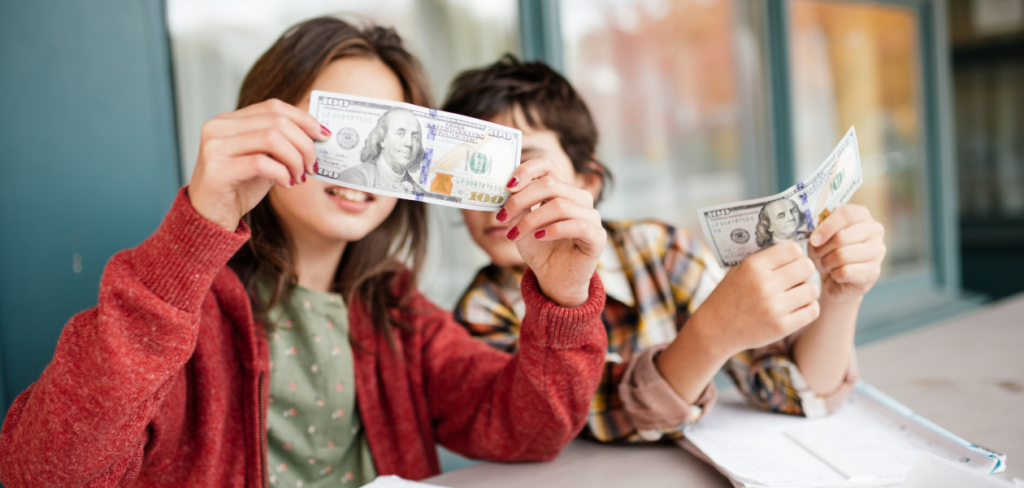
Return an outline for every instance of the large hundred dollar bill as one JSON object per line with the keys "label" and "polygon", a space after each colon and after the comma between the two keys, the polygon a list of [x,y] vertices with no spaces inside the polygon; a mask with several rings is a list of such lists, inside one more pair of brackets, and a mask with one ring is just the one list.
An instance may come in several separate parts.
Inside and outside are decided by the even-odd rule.
{"label": "large hundred dollar bill", "polygon": [[505,186],[520,161],[522,133],[518,130],[463,116],[402,103],[313,90],[308,111],[333,134],[328,141],[316,143],[318,173],[313,176],[327,182],[366,192],[475,210],[497,211],[509,196]]}
{"label": "large hundred dollar bill", "polygon": [[858,147],[855,130],[851,127],[828,158],[809,178],[778,194],[763,198],[698,209],[698,214],[705,237],[721,266],[728,267],[737,265],[750,255],[781,241],[802,241],[808,239],[811,232],[838,207],[846,204],[863,181]]}

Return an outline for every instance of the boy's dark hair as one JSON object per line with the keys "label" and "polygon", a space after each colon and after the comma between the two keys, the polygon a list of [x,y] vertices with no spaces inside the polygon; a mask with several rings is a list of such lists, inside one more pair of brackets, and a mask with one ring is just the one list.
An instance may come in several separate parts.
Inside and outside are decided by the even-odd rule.
{"label": "boy's dark hair", "polygon": [[599,202],[612,178],[608,169],[597,160],[595,155],[598,138],[597,128],[585,103],[572,86],[564,77],[542,62],[521,62],[514,55],[506,54],[499,61],[483,68],[464,71],[453,81],[446,101],[441,110],[481,119],[490,119],[518,106],[522,109],[527,123],[532,127],[547,129],[556,133],[563,149],[569,157],[577,174],[596,174],[601,180],[601,189],[594,203]]}

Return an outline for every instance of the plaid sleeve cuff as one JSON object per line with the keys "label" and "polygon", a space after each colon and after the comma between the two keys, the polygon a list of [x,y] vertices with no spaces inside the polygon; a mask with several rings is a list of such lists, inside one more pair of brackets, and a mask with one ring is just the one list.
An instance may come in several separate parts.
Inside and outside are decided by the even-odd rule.
{"label": "plaid sleeve cuff", "polygon": [[665,436],[672,438],[680,438],[685,427],[698,420],[713,404],[717,398],[717,391],[713,383],[708,385],[697,402],[691,405],[682,398],[678,394],[661,374],[654,361],[657,355],[667,347],[666,343],[645,350],[638,354],[628,367],[618,387],[619,396],[623,403],[625,413],[639,436],[645,441],[656,441]]}
{"label": "plaid sleeve cuff", "polygon": [[840,407],[852,391],[858,379],[855,355],[851,355],[851,361],[843,382],[836,391],[828,395],[819,395],[811,389],[795,363],[785,354],[772,354],[760,357],[755,356],[750,350],[730,358],[725,369],[749,401],[763,410],[773,412],[804,416],[810,418],[822,417],[830,414]]}

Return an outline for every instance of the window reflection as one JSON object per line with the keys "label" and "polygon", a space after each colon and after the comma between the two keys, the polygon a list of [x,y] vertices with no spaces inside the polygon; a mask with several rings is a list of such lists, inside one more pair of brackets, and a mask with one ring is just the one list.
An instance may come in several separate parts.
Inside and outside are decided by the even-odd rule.
{"label": "window reflection", "polygon": [[888,252],[883,268],[890,272],[928,267],[928,231],[925,201],[925,154],[920,117],[922,110],[918,61],[921,57],[916,11],[905,7],[813,0],[794,0],[790,5],[790,43],[797,174],[808,175],[820,164],[851,125],[856,127],[865,181],[851,202],[868,206],[875,218],[885,226]]}
{"label": "window reflection", "polygon": [[755,49],[750,48],[754,35],[736,19],[743,17],[731,0],[636,1],[632,0],[562,0],[562,24],[567,76],[588,103],[600,131],[599,155],[616,177],[615,187],[600,210],[609,219],[654,217],[700,233],[696,208],[742,199],[772,187],[750,188],[745,175],[749,168],[765,161],[757,155],[755,130],[765,128],[756,110],[762,98],[742,83],[757,84]]}
{"label": "window reflection", "polygon": [[283,2],[276,0],[167,0],[167,16],[173,54],[183,179],[187,182],[198,151],[199,129],[204,122],[221,112],[234,110],[238,92],[245,74],[255,61],[289,26],[317,16],[334,15],[359,24],[371,21],[381,25],[395,27],[410,49],[422,62],[431,76],[435,102],[440,103],[451,79],[462,70],[492,62],[505,52],[519,52],[517,0],[489,0],[485,2],[470,0],[356,0],[344,2],[333,0],[298,0]]}

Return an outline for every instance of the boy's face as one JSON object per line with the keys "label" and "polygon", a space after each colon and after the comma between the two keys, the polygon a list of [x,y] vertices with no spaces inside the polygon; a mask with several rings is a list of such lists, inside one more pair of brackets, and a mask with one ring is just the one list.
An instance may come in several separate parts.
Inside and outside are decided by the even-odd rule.
{"label": "boy's face", "polygon": [[[564,181],[571,182],[580,188],[587,189],[596,195],[600,188],[599,182],[595,188],[591,188],[593,179],[589,180],[576,172],[569,157],[563,149],[555,132],[544,128],[531,127],[527,122],[522,110],[518,105],[488,121],[521,130],[523,134],[521,161],[525,162],[535,157],[546,156],[551,160],[558,172],[558,177]],[[462,210],[467,227],[474,241],[489,255],[493,263],[501,267],[516,266],[525,266],[525,262],[520,255],[516,245],[505,237],[511,229],[496,219],[497,212]],[[535,116],[535,121],[540,119]]]}

